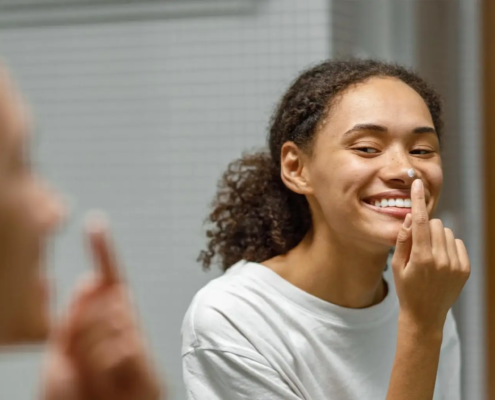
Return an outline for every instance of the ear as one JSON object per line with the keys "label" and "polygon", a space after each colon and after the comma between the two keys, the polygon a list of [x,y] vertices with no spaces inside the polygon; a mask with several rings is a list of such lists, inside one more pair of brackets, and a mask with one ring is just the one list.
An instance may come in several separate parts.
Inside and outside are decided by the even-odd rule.
{"label": "ear", "polygon": [[287,187],[296,193],[304,195],[312,194],[312,189],[309,183],[308,170],[309,158],[294,142],[287,142],[282,146],[281,153],[281,179]]}

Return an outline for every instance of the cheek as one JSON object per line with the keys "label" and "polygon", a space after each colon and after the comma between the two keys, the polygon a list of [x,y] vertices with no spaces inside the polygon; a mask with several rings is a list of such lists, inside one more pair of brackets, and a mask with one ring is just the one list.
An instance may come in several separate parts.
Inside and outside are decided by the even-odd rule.
{"label": "cheek", "polygon": [[319,168],[315,173],[315,181],[313,182],[314,193],[314,197],[320,208],[322,213],[321,217],[323,218],[336,229],[344,229],[344,226],[352,225],[356,219],[360,214],[356,209],[360,207],[359,200],[361,191],[363,187],[367,187],[376,175],[374,169],[368,164],[359,159],[337,157],[332,160],[333,162]]}
{"label": "cheek", "polygon": [[335,200],[344,200],[348,201],[349,197],[356,198],[356,193],[374,178],[375,172],[369,162],[365,162],[361,159],[352,157],[334,157],[333,161],[319,167],[316,172],[316,180],[314,184],[315,193],[320,193],[326,196],[331,196]]}
{"label": "cheek", "polygon": [[437,202],[443,185],[443,171],[441,165],[435,165],[430,167],[424,171],[424,177],[429,187],[430,192],[434,197]]}

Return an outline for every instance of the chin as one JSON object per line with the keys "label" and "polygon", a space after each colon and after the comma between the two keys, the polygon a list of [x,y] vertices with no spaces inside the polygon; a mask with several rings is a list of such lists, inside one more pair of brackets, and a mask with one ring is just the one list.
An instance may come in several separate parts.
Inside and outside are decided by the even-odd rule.
{"label": "chin", "polygon": [[43,276],[37,277],[36,286],[32,289],[31,296],[26,300],[24,316],[19,323],[19,328],[18,343],[25,344],[40,344],[46,342],[51,333],[52,325],[52,319],[47,279]]}
{"label": "chin", "polygon": [[372,233],[373,241],[377,244],[382,245],[385,247],[395,247],[396,245],[398,235],[400,231],[402,222],[397,224],[397,226],[383,227],[383,229],[373,231]]}

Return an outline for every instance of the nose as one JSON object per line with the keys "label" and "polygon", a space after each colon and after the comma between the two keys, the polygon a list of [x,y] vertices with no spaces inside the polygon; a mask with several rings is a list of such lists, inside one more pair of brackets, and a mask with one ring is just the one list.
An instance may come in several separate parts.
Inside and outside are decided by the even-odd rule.
{"label": "nose", "polygon": [[68,209],[66,205],[62,196],[52,192],[51,197],[52,197],[50,202],[49,209],[47,213],[47,226],[50,232],[54,232],[60,230],[64,226],[68,219]]}
{"label": "nose", "polygon": [[67,222],[70,216],[70,201],[68,196],[64,196],[60,194],[55,190],[46,184],[42,184],[42,189],[43,197],[45,198],[42,204],[45,204],[43,215],[41,217],[44,228],[47,233],[54,233],[62,229]]}
{"label": "nose", "polygon": [[386,182],[401,186],[410,187],[415,179],[421,178],[421,174],[411,163],[408,154],[404,154],[397,152],[387,160],[387,165],[382,168],[382,179]]}
{"label": "nose", "polygon": [[63,229],[67,225],[71,218],[73,209],[72,204],[71,198],[67,195],[62,195],[57,193],[53,193],[53,207],[52,212],[53,218],[53,225],[54,229],[59,230]]}

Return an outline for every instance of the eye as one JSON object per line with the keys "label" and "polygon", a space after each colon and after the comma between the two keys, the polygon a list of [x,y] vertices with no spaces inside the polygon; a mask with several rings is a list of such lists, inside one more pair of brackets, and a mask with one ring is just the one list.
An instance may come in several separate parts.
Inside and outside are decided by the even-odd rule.
{"label": "eye", "polygon": [[417,155],[428,155],[433,153],[433,151],[428,149],[415,149],[410,152],[410,154]]}
{"label": "eye", "polygon": [[370,154],[375,154],[379,152],[379,150],[375,148],[371,147],[358,147],[353,149],[363,153]]}

